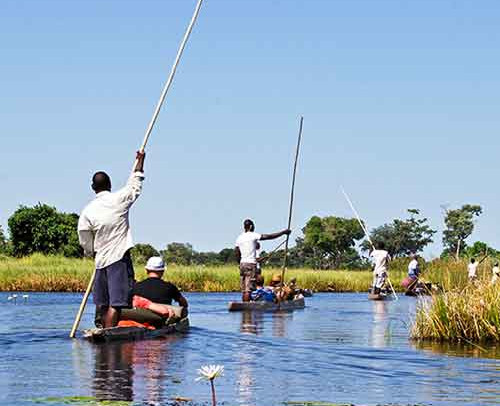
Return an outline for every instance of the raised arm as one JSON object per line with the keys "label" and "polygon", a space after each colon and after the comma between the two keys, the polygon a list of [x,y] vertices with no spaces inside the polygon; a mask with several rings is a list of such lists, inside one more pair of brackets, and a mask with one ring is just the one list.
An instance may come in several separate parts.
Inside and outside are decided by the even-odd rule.
{"label": "raised arm", "polygon": [[260,239],[261,241],[268,240],[272,240],[280,237],[284,235],[289,235],[291,234],[291,230],[289,229],[285,229],[283,230],[275,233],[269,234],[262,234]]}
{"label": "raised arm", "polygon": [[125,187],[122,188],[119,192],[122,198],[124,203],[130,205],[134,203],[140,195],[142,191],[142,187],[144,179],[144,168],[145,152],[138,151],[136,154],[136,161],[134,170],[129,179]]}

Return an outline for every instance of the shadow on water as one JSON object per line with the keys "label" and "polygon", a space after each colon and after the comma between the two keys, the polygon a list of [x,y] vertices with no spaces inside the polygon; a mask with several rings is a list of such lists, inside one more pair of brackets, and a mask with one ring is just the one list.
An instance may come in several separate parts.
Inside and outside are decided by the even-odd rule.
{"label": "shadow on water", "polygon": [[500,359],[500,345],[494,343],[474,344],[464,344],[452,343],[432,342],[425,341],[423,342],[415,342],[414,344],[416,349],[427,351],[440,355],[460,357],[484,358],[491,359]]}

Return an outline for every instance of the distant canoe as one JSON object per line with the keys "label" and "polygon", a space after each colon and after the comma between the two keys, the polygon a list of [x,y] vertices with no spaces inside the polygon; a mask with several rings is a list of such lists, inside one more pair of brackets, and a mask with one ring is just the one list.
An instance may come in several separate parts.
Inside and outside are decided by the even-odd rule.
{"label": "distant canoe", "polygon": [[84,339],[94,342],[125,341],[129,341],[153,338],[163,337],[180,332],[186,332],[189,328],[189,319],[186,317],[173,324],[167,325],[161,328],[153,330],[140,327],[123,327],[101,328],[95,328],[87,330],[84,330]]}
{"label": "distant canoe", "polygon": [[285,311],[305,308],[305,301],[303,297],[297,299],[284,301],[278,304],[278,303],[262,301],[248,302],[230,302],[228,307],[229,311],[274,311],[283,310]]}
{"label": "distant canoe", "polygon": [[392,293],[390,292],[381,291],[380,293],[376,294],[371,292],[371,288],[368,293],[368,299],[370,300],[379,301],[390,300],[394,300],[394,297]]}

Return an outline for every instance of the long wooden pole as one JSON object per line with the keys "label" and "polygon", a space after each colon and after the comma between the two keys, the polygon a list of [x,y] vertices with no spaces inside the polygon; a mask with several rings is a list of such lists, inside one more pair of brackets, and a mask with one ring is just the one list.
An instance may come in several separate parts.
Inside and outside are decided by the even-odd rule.
{"label": "long wooden pole", "polygon": [[[300,120],[298,138],[297,143],[294,163],[290,196],[289,213],[288,220],[288,224],[287,228],[290,229],[292,220],[293,209],[294,197],[295,186],[297,167],[300,150],[302,136],[303,124],[303,118],[301,115]],[[287,234],[285,242],[284,255],[283,266],[281,274],[281,287],[283,287],[285,274],[288,264],[288,251],[290,234]]]}
{"label": "long wooden pole", "polygon": [[[163,89],[151,119],[147,127],[142,144],[140,148],[140,152],[144,152],[154,126],[172,83],[179,63],[187,42],[197,19],[203,2],[205,0],[198,0],[195,10],[181,42],[175,59],[166,83]],[[84,310],[90,294],[95,277],[95,269],[81,303],[80,307],[74,322],[70,334],[70,338],[74,338]],[[138,162],[138,161],[136,160],[133,167],[134,172]]]}
{"label": "long wooden pole", "polygon": [[[367,239],[374,250],[375,250],[375,247],[372,241],[364,224],[361,219],[352,202],[343,187],[341,187],[341,190],[344,196],[349,204],[357,219]],[[399,299],[393,287],[389,277],[387,277],[387,280],[390,287],[397,301]]]}

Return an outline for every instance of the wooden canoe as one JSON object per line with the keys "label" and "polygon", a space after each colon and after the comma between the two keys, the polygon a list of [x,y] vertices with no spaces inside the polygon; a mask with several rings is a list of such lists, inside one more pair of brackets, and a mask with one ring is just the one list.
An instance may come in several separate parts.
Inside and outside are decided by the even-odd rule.
{"label": "wooden canoe", "polygon": [[83,338],[92,342],[102,342],[117,341],[121,340],[125,341],[129,341],[153,338],[162,337],[180,332],[186,332],[189,328],[189,319],[186,317],[177,322],[158,329],[152,330],[140,327],[123,327],[101,328],[95,328],[84,330]]}
{"label": "wooden canoe", "polygon": [[297,299],[284,301],[278,304],[278,303],[262,301],[248,302],[229,302],[228,311],[276,311],[281,310],[285,311],[305,308],[305,301],[303,297]]}
{"label": "wooden canoe", "polygon": [[388,292],[382,291],[380,293],[376,294],[371,292],[371,288],[368,293],[368,299],[371,300],[377,301],[390,300],[394,300],[394,296],[393,296],[392,292]]}

